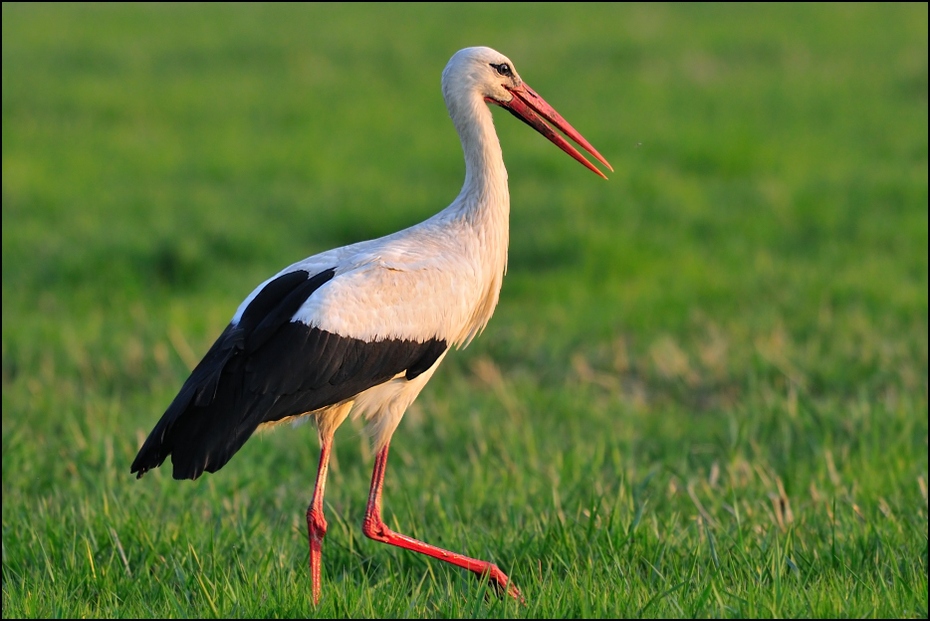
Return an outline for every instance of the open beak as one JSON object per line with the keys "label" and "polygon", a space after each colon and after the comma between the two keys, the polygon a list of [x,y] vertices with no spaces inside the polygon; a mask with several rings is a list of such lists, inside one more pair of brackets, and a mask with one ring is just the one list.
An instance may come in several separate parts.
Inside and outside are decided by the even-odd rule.
{"label": "open beak", "polygon": [[515,116],[535,129],[580,163],[606,180],[607,176],[584,157],[580,152],[545,122],[546,120],[584,149],[613,173],[613,169],[606,159],[557,112],[531,88],[524,83],[516,87],[505,87],[514,95],[508,103],[489,98],[487,101],[505,108]]}

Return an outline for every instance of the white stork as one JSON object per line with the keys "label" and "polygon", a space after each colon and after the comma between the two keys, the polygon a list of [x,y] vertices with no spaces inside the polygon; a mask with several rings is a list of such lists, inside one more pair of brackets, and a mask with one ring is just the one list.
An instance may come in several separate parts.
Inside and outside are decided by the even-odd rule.
{"label": "white stork", "polygon": [[510,205],[506,170],[488,104],[501,105],[601,177],[607,177],[547,124],[548,120],[612,171],[608,162],[548,104],[523,82],[508,58],[488,47],[472,47],[456,52],[442,72],[443,97],[461,140],[466,162],[465,182],[459,195],[448,207],[421,223],[388,236],[327,251],[292,264],[258,286],[239,306],[231,321],[189,377],[140,450],[130,469],[140,477],[172,456],[174,479],[194,479],[222,468],[258,428],[305,416],[315,420],[322,448],[312,499],[306,514],[309,537],[309,560],[314,604],[319,601],[321,544],[328,527],[323,512],[323,497],[334,432],[350,413],[366,417],[376,456],[363,529],[369,538],[432,556],[481,575],[500,592],[521,599],[519,591],[495,564],[447,551],[390,530],[381,519],[382,489],[391,437],[404,414],[451,347],[465,347],[486,325],[496,307],[507,260]]}

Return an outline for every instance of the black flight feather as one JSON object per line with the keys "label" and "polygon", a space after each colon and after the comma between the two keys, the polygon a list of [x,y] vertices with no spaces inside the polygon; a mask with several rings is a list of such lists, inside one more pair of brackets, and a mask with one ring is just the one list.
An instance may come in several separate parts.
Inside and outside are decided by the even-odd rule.
{"label": "black flight feather", "polygon": [[197,478],[205,471],[214,472],[224,466],[261,423],[272,422],[340,403],[403,372],[409,381],[432,367],[447,348],[446,341],[434,337],[424,342],[396,339],[368,342],[331,333],[291,319],[304,302],[320,287],[335,276],[334,268],[312,275],[303,270],[287,273],[269,282],[248,305],[237,324],[230,323],[196,367],[141,448],[130,469],[139,476],[172,457],[174,479]]}

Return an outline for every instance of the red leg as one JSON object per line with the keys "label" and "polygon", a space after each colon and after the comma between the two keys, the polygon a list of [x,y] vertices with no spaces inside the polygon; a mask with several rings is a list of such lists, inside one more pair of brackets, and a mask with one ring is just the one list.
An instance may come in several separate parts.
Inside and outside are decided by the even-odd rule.
{"label": "red leg", "polygon": [[315,605],[319,602],[321,586],[321,571],[320,567],[322,542],[327,530],[327,524],[323,512],[323,499],[332,442],[332,436],[322,438],[319,466],[313,496],[306,515],[309,538],[309,563],[311,572],[313,601]]}
{"label": "red leg", "polygon": [[376,457],[369,497],[363,525],[364,534],[374,540],[421,553],[471,571],[480,577],[486,578],[501,594],[506,593],[522,602],[523,598],[518,589],[510,584],[510,580],[495,564],[471,558],[436,547],[402,534],[395,533],[383,523],[381,515],[381,498],[389,446],[385,445],[378,453]]}

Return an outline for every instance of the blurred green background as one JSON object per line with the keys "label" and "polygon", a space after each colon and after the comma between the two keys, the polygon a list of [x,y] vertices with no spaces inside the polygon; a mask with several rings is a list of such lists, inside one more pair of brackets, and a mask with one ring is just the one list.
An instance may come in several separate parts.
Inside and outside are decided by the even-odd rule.
{"label": "blurred green background", "polygon": [[[925,4],[763,5],[442,4],[210,5],[4,5],[2,30],[3,486],[3,616],[927,616],[927,391],[928,359],[927,8]],[[327,499],[331,528],[324,550],[324,603],[310,606],[303,515],[315,473],[317,443],[311,427],[254,438],[222,472],[193,483],[172,481],[165,471],[134,482],[127,469],[135,452],[187,375],[255,285],[288,264],[324,249],[393,232],[430,216],[453,200],[464,178],[461,150],[439,92],[440,72],[456,49],[486,44],[511,57],[522,76],[609,159],[617,172],[602,182],[507,114],[495,114],[512,187],[511,250],[500,306],[485,333],[466,350],[451,354],[395,434],[385,497],[388,525],[431,542],[497,561],[529,595],[527,608],[484,599],[472,576],[363,539],[359,531],[372,461],[357,423],[341,429]]]}

